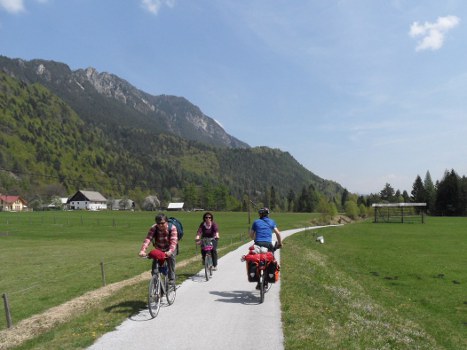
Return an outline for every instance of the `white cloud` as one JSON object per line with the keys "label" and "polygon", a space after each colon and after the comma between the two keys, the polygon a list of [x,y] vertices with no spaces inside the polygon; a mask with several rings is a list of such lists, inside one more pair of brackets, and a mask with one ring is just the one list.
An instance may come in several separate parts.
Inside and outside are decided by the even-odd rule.
{"label": "white cloud", "polygon": [[156,15],[157,15],[161,7],[161,6],[165,5],[169,7],[173,7],[175,4],[175,0],[142,0],[141,5],[148,11]]}
{"label": "white cloud", "polygon": [[16,13],[20,12],[24,10],[24,7],[23,0],[0,0],[0,7],[4,9],[8,12],[12,13]]}
{"label": "white cloud", "polygon": [[443,45],[445,36],[448,31],[455,27],[460,23],[460,19],[455,16],[448,16],[444,17],[439,17],[435,23],[425,22],[423,25],[415,21],[411,26],[409,34],[412,38],[421,37],[421,40],[417,43],[416,51],[427,50],[427,49],[436,50],[440,49]]}

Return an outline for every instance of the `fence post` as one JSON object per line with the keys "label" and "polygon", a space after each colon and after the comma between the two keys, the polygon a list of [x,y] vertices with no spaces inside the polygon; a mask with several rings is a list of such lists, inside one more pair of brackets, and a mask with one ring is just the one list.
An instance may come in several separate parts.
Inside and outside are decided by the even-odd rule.
{"label": "fence post", "polygon": [[7,293],[6,295],[5,292],[2,296],[4,300],[4,305],[6,316],[7,327],[10,328],[13,326],[10,310],[8,299]]}
{"label": "fence post", "polygon": [[100,263],[101,268],[102,282],[103,286],[106,286],[106,278],[105,274],[104,263],[102,259]]}

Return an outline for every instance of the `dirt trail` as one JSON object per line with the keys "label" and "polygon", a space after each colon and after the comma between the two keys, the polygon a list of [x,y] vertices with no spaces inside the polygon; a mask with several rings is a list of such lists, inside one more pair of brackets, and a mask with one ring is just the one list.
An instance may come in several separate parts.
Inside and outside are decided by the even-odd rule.
{"label": "dirt trail", "polygon": [[[112,295],[119,290],[127,286],[131,286],[140,282],[149,280],[151,272],[147,271],[130,279],[114,283],[93,291],[88,292],[83,295],[58,306],[52,308],[42,313],[23,320],[11,328],[0,331],[0,350],[7,350],[50,330],[60,324],[64,323],[79,314],[100,303],[100,301]],[[194,261],[198,261],[199,257],[196,257],[183,261],[177,264],[177,268],[183,267]]]}

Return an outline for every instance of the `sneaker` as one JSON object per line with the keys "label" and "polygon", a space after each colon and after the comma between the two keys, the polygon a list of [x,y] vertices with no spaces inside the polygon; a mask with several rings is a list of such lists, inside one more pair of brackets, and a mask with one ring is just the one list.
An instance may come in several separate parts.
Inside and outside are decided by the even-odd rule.
{"label": "sneaker", "polygon": [[213,266],[213,271],[217,271],[217,266]]}

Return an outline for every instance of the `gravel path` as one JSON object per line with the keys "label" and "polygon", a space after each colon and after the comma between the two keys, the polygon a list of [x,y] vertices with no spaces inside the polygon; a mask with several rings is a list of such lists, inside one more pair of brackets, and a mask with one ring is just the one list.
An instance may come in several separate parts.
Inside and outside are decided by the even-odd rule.
{"label": "gravel path", "polygon": [[[210,282],[205,281],[201,263],[199,273],[181,284],[178,288],[175,303],[170,306],[163,304],[156,319],[151,319],[149,312],[145,310],[125,321],[114,331],[106,334],[97,340],[88,350],[166,349],[202,349],[206,350],[213,349],[233,350],[242,349],[268,350],[283,349],[283,336],[279,295],[281,282],[275,283],[266,295],[264,304],[259,304],[259,291],[255,290],[255,284],[247,281],[245,263],[240,261],[241,256],[247,253],[251,242],[220,258],[218,268]],[[283,238],[305,229],[282,231]],[[280,250],[275,253],[277,260],[280,260]]]}

